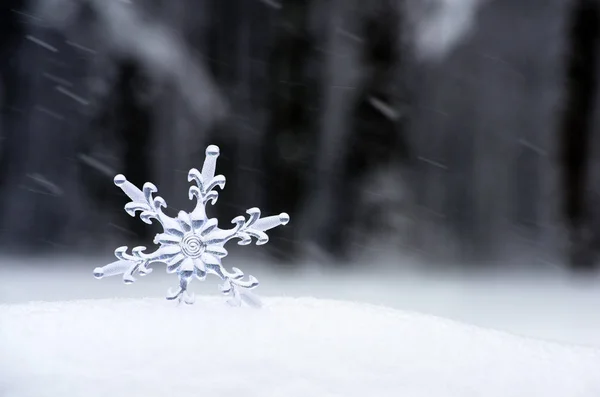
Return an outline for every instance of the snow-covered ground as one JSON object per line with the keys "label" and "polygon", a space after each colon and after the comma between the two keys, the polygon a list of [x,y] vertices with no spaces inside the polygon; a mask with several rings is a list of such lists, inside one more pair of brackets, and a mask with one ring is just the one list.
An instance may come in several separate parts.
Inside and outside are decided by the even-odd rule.
{"label": "snow-covered ground", "polygon": [[160,268],[130,285],[123,284],[120,276],[96,280],[91,271],[111,258],[0,259],[0,397],[156,396],[181,395],[316,396],[496,396],[595,397],[600,396],[600,279],[589,279],[584,282],[554,272],[468,275],[455,273],[395,271],[372,265],[323,270],[313,265],[287,272],[249,260],[241,264],[234,254],[229,262],[262,281],[257,291],[266,301],[265,309],[227,308],[217,289],[218,280],[194,281],[190,289],[201,296],[194,306],[179,306],[163,299],[167,289],[176,285],[177,279]]}
{"label": "snow-covered ground", "polygon": [[438,397],[494,396],[595,397],[600,396],[600,349],[555,344],[465,325],[444,319],[364,304],[309,298],[268,298],[262,310],[225,307],[220,298],[199,298],[194,306],[179,306],[157,299],[117,299],[58,302],[40,302],[0,305],[1,328],[0,333],[0,394],[4,397],[81,397],[248,396],[316,396],[385,396]]}
{"label": "snow-covered ground", "polygon": [[[341,268],[337,271],[309,267],[293,272],[275,271],[273,266],[264,266],[251,262],[244,262],[232,255],[226,265],[240,267],[245,273],[255,275],[261,283],[256,291],[260,296],[283,297],[315,297],[378,304],[406,311],[413,311],[447,318],[474,325],[552,341],[600,347],[600,277],[581,280],[550,271],[528,273],[524,272],[470,275],[454,273],[414,272],[385,270],[372,264],[363,267]],[[114,260],[109,254],[103,258],[38,259],[25,261],[0,257],[0,304],[32,301],[57,301],[102,298],[163,298],[168,288],[177,286],[176,276],[166,275],[163,268],[156,268],[154,272],[131,285],[125,285],[119,276],[98,280],[92,277],[92,269]],[[191,291],[201,295],[220,296],[217,288],[218,280],[210,277],[204,282],[193,281]]]}

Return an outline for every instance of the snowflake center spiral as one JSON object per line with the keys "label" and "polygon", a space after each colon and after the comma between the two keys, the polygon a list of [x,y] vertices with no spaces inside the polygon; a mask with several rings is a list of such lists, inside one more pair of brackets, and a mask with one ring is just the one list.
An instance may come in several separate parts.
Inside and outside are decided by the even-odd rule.
{"label": "snowflake center spiral", "polygon": [[192,233],[189,233],[184,236],[180,244],[181,249],[182,253],[188,257],[193,259],[198,258],[204,253],[206,246],[202,241],[199,236]]}

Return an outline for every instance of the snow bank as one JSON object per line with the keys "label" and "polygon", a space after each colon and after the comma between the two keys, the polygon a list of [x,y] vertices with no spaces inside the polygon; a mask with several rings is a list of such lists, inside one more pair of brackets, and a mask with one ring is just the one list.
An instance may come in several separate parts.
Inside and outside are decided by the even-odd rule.
{"label": "snow bank", "polygon": [[262,310],[226,307],[220,298],[198,298],[194,306],[178,306],[160,299],[97,300],[0,305],[0,393],[3,397],[186,396],[303,396],[407,396],[414,397],[493,396],[600,397],[600,350],[549,343],[469,326],[443,319],[368,305],[316,299],[266,299]]}

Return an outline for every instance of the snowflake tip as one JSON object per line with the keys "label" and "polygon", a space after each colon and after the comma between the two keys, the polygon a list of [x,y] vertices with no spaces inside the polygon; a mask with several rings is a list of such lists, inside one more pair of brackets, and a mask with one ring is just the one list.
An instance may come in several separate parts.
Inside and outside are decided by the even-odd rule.
{"label": "snowflake tip", "polygon": [[123,282],[128,285],[133,284],[135,282],[135,278],[131,275],[125,275],[123,278]]}
{"label": "snowflake tip", "polygon": [[220,150],[218,146],[214,145],[209,145],[206,150],[206,152],[205,152],[207,156],[217,156],[220,154]]}
{"label": "snowflake tip", "polygon": [[104,270],[100,267],[96,267],[93,272],[94,277],[98,279],[101,279],[104,275]]}
{"label": "snowflake tip", "polygon": [[132,254],[137,257],[141,259],[144,254],[144,250],[145,252],[146,248],[145,246],[137,246],[132,249]]}
{"label": "snowflake tip", "polygon": [[246,211],[247,214],[251,215],[256,214],[260,215],[261,213],[260,209],[256,207],[254,207],[247,210]]}
{"label": "snowflake tip", "polygon": [[286,213],[280,213],[279,215],[279,219],[282,225],[287,225],[285,224],[289,223],[290,219],[289,215]]}
{"label": "snowflake tip", "polygon": [[247,219],[243,216],[237,216],[230,222],[233,224],[239,224],[240,226],[244,224],[246,220]]}
{"label": "snowflake tip", "polygon": [[125,176],[123,174],[119,174],[114,177],[114,181],[115,185],[119,186],[126,182],[127,181]]}
{"label": "snowflake tip", "polygon": [[[188,175],[188,182],[191,182],[195,180],[197,181],[201,181],[201,173],[198,169],[194,168],[193,168],[189,170]],[[191,194],[191,189],[190,191],[190,196],[194,196],[192,195]]]}

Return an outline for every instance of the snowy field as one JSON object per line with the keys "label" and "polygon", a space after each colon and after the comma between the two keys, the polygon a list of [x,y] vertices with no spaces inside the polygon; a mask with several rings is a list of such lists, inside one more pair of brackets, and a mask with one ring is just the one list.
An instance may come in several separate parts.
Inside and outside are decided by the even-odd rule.
{"label": "snowy field", "polygon": [[[292,271],[274,271],[275,267],[243,262],[233,254],[225,264],[230,267],[238,265],[245,273],[255,275],[262,284],[254,291],[263,297],[311,297],[361,302],[448,318],[469,324],[552,341],[600,347],[600,277],[582,280],[557,272],[534,273],[518,272],[497,274],[485,273],[470,276],[466,274],[387,270],[382,266],[371,264],[362,267],[354,265],[350,270],[342,268],[337,271],[308,266]],[[119,276],[98,280],[92,277],[92,268],[113,261],[111,254],[101,258],[85,259],[38,259],[26,261],[0,258],[0,304],[34,301],[54,301],[108,298],[164,298],[168,288],[176,286],[176,276],[165,274],[164,268],[158,268],[151,274],[130,285],[125,285]],[[218,279],[209,277],[205,282],[193,281],[191,291],[200,295],[219,296]]]}
{"label": "snowy field", "polygon": [[202,298],[193,306],[176,307],[160,299],[105,300],[40,303],[0,306],[0,315],[7,321],[0,335],[12,343],[2,346],[1,356],[5,358],[3,388],[5,397],[104,396],[261,396],[394,396],[431,397],[472,396],[501,397],[541,395],[546,396],[594,397],[600,395],[600,350],[559,345],[471,327],[443,319],[362,304],[314,299],[270,298],[262,310],[223,307],[218,299]]}
{"label": "snowy field", "polygon": [[194,306],[179,306],[163,299],[166,291],[177,280],[159,269],[131,285],[124,285],[119,276],[96,281],[90,272],[103,261],[66,259],[63,266],[41,267],[33,261],[16,263],[6,259],[0,270],[0,389],[1,397],[142,396],[334,396],[501,396],[596,397],[600,395],[600,284],[598,280],[578,281],[556,274],[543,277],[525,274],[473,276],[375,270],[371,272],[332,272],[309,267],[299,271],[275,272],[272,267],[249,264],[240,268],[262,281],[256,292],[265,298],[265,309],[228,308],[218,291],[216,278],[191,284],[191,290],[200,296]]}

